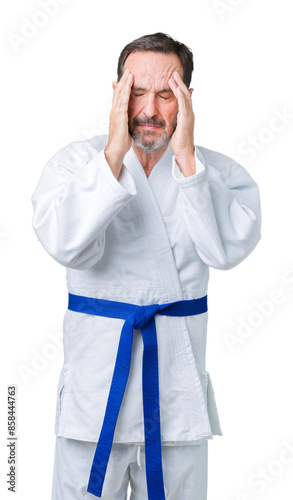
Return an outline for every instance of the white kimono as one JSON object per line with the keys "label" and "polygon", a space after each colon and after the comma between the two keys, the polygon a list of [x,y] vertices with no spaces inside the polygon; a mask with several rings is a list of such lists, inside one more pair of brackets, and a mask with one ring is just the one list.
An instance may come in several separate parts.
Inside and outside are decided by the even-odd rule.
{"label": "white kimono", "polygon": [[[258,186],[245,169],[229,157],[200,146],[195,147],[197,173],[185,179],[178,166],[170,145],[147,177],[132,147],[125,157],[122,171],[118,180],[114,176],[105,158],[104,152],[109,136],[98,136],[90,140],[74,142],[61,150],[47,163],[32,198],[34,210],[33,227],[39,240],[47,252],[66,269],[68,291],[73,294],[141,305],[158,304],[202,297],[207,294],[209,267],[226,270],[236,266],[250,254],[260,240],[261,213]],[[159,368],[161,435],[162,444],[193,444],[222,434],[210,374],[205,368],[205,360],[208,312],[185,317],[156,316]],[[56,415],[56,435],[86,441],[98,441],[102,425],[112,378],[123,319],[102,317],[66,310],[64,320],[64,364],[59,381]],[[113,443],[144,443],[142,387],[142,360],[143,344],[140,330],[134,330],[133,346],[130,372],[115,431]]]}

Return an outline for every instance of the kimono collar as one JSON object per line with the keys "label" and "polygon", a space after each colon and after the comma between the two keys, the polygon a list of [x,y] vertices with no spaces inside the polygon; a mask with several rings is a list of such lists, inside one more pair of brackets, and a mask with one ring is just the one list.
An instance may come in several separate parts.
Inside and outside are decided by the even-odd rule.
{"label": "kimono collar", "polygon": [[161,157],[154,166],[150,173],[148,177],[146,175],[142,165],[134,151],[132,147],[131,148],[126,155],[124,159],[124,163],[127,169],[129,169],[132,175],[136,180],[141,182],[146,185],[146,190],[150,187],[155,191],[162,189],[166,183],[170,182],[172,175],[172,158],[174,154],[171,147],[171,142],[169,142],[167,148]]}

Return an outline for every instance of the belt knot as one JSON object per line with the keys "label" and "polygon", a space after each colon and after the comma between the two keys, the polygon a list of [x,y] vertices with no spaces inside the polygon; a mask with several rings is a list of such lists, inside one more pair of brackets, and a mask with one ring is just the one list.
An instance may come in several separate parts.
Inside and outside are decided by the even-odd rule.
{"label": "belt knot", "polygon": [[156,314],[161,308],[162,307],[158,304],[150,304],[152,305],[147,305],[139,306],[139,308],[128,316],[127,319],[132,325],[134,329],[142,329]]}

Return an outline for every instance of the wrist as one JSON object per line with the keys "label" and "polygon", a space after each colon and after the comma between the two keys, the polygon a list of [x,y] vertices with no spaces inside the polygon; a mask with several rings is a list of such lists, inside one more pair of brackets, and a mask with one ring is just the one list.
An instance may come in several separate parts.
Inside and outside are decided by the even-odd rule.
{"label": "wrist", "polygon": [[182,172],[185,177],[188,177],[195,174],[196,172],[196,164],[194,150],[191,152],[187,153],[183,155],[175,155],[175,159],[181,172]]}
{"label": "wrist", "polygon": [[105,158],[112,171],[113,175],[118,179],[119,176],[123,165],[124,155],[122,155],[112,150],[107,146],[104,151]]}

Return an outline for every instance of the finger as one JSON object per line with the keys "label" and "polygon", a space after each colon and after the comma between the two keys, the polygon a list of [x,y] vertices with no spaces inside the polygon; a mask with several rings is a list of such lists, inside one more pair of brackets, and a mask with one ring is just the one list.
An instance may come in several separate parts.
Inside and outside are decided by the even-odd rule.
{"label": "finger", "polygon": [[173,75],[173,78],[179,87],[183,92],[185,95],[189,95],[189,93],[187,87],[180,76],[178,72],[175,71]]}
{"label": "finger", "polygon": [[129,69],[126,69],[123,74],[119,82],[118,83],[117,87],[122,88],[126,85],[131,75],[132,76],[133,76]]}
{"label": "finger", "polygon": [[[179,75],[180,81],[174,83],[177,85],[177,92],[178,98],[179,100],[181,95],[181,106],[192,108],[192,103],[191,96],[193,89],[191,89],[191,93],[187,88],[186,86],[180,77]],[[174,81],[176,80],[172,79],[170,79]]]}
{"label": "finger", "polygon": [[131,72],[128,76],[126,81],[124,87],[119,90],[115,95],[112,108],[115,114],[124,114],[128,112],[129,99],[130,97],[131,92],[131,88],[133,84],[134,78]]}
{"label": "finger", "polygon": [[112,85],[114,92],[118,87],[118,91],[121,87],[123,87],[125,80],[126,82],[127,77],[130,72],[127,68],[122,75],[122,76],[119,81],[120,82],[113,82]]}
{"label": "finger", "polygon": [[183,92],[181,88],[181,86],[180,88],[172,77],[169,81],[169,84],[178,101],[179,111],[184,107],[185,109],[187,105],[188,107],[188,102],[186,102],[186,96]]}
{"label": "finger", "polygon": [[169,82],[170,87],[177,99],[179,98],[178,91],[178,86],[173,78],[171,78],[170,77]]}
{"label": "finger", "polygon": [[130,73],[127,78],[125,85],[120,95],[119,103],[120,107],[123,111],[125,111],[125,107],[128,109],[129,100],[131,92],[131,89],[134,82],[134,78],[132,74]]}
{"label": "finger", "polygon": [[129,96],[131,89],[132,84],[133,86],[133,81],[134,77],[132,73],[127,69],[124,73],[120,81],[119,81],[113,94],[113,105],[115,106],[121,99],[124,95],[125,93]]}
{"label": "finger", "polygon": [[176,97],[178,102],[178,117],[181,116],[185,119],[186,118],[190,116],[193,112],[192,107],[192,103],[190,97],[187,97],[179,86],[172,82],[172,79],[169,79],[169,84],[171,88],[175,94]]}
{"label": "finger", "polygon": [[178,111],[180,114],[183,113],[185,114],[187,112],[188,108],[188,104],[190,104],[186,101],[186,97],[185,95],[180,87],[177,88],[178,96]]}
{"label": "finger", "polygon": [[127,67],[127,70],[126,68],[122,76],[120,81],[124,79],[125,80],[130,72],[130,71]]}
{"label": "finger", "polygon": [[134,75],[131,73],[129,73],[126,78],[119,90],[119,93],[123,98],[126,94],[129,98],[129,95],[131,91],[132,86],[134,82]]}

